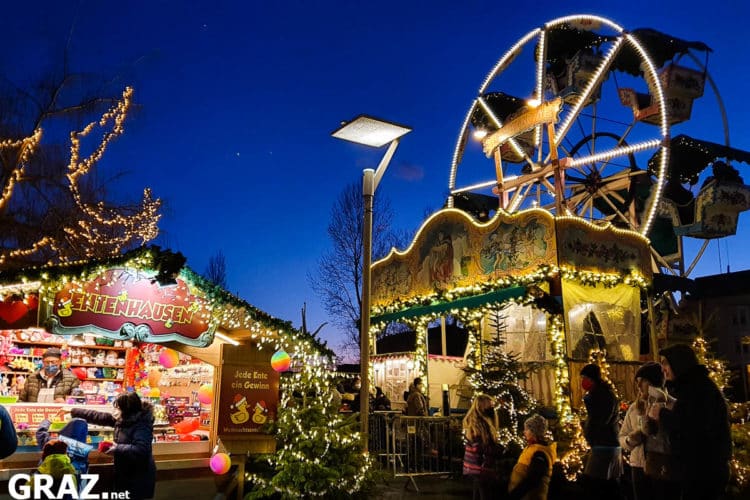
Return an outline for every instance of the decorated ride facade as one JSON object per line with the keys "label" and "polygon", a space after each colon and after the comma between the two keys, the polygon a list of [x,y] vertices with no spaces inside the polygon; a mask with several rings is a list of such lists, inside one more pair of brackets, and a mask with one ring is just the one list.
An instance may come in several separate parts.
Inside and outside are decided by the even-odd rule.
{"label": "decorated ride facade", "polygon": [[[454,407],[469,388],[462,369],[481,363],[481,353],[498,329],[491,319],[501,308],[503,316],[503,348],[523,363],[537,366],[524,385],[540,403],[556,407],[561,418],[570,417],[571,403],[577,407],[581,400],[577,374],[595,350],[606,352],[611,378],[622,394],[631,397],[633,376],[651,331],[642,325],[642,309],[652,277],[649,243],[643,235],[606,224],[593,224],[577,217],[556,217],[543,209],[530,209],[510,214],[500,210],[490,220],[480,221],[462,210],[446,208],[427,219],[405,251],[392,251],[386,258],[373,264],[371,340],[378,337],[390,323],[404,323],[416,332],[416,345],[408,360],[409,378],[420,376],[427,381],[433,407],[447,384]],[[461,323],[469,335],[465,357],[454,359],[453,370],[441,367],[446,357],[430,353],[428,326],[447,316]],[[373,352],[373,365],[387,362],[390,355]]]}

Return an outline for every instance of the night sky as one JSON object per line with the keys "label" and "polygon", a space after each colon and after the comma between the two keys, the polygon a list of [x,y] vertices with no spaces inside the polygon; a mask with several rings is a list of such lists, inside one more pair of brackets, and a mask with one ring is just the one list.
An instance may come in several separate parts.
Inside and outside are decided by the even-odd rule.
{"label": "night sky", "polygon": [[[694,2],[542,2],[424,1],[252,2],[200,1],[4,2],[0,38],[0,72],[21,87],[49,68],[60,65],[67,35],[72,31],[70,67],[78,71],[118,77],[114,84],[133,85],[139,110],[127,123],[125,133],[110,149],[101,168],[129,172],[115,189],[135,196],[148,185],[166,204],[159,244],[184,253],[191,268],[203,273],[210,257],[220,251],[226,256],[229,290],[267,312],[299,325],[301,304],[308,302],[308,322],[312,329],[327,319],[306,278],[328,245],[326,232],[331,204],[347,183],[360,182],[362,168],[376,166],[382,153],[332,139],[329,134],[342,122],[364,112],[414,128],[403,140],[376,194],[389,198],[397,214],[395,226],[415,232],[426,214],[440,208],[446,198],[451,157],[461,122],[487,72],[513,43],[533,28],[563,15],[582,13],[602,14],[629,29],[650,27],[684,39],[703,41],[713,49],[707,65],[726,105],[732,146],[750,151],[747,30],[750,3],[742,1]],[[737,236],[712,242],[693,276],[750,268],[750,254],[746,250],[750,214],[743,214]],[[696,102],[692,121],[672,131],[723,143],[720,112],[712,91]],[[321,336],[333,346],[339,343],[336,329],[328,325]],[[748,165],[737,164],[746,183],[750,183]],[[487,161],[488,177],[492,178],[493,164]]]}

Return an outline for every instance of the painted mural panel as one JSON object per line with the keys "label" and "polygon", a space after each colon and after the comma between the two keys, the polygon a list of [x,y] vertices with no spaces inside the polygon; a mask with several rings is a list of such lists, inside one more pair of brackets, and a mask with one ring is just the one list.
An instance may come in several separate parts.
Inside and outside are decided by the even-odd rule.
{"label": "painted mural panel", "polygon": [[409,248],[404,252],[393,252],[385,259],[374,264],[372,282],[373,305],[384,305],[397,300],[405,300],[456,287],[469,286],[505,276],[518,276],[535,271],[542,264],[556,265],[556,251],[554,233],[554,221],[547,211],[539,210],[528,210],[514,215],[499,213],[490,221],[480,224],[460,210],[446,209],[431,216],[423,225]]}
{"label": "painted mural panel", "polygon": [[581,270],[605,273],[626,273],[637,271],[646,278],[652,277],[651,260],[648,240],[636,232],[615,228],[610,225],[603,227],[596,226],[580,219],[566,217],[557,219],[557,242],[559,249],[560,265]]}

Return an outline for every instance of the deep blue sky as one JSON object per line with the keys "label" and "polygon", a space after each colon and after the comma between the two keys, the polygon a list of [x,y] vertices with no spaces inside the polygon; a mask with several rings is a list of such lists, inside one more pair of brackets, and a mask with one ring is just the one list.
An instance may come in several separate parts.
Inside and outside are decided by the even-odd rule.
{"label": "deep blue sky", "polygon": [[[409,1],[265,2],[189,1],[68,2],[50,1],[5,3],[0,41],[0,70],[19,84],[29,80],[31,74],[60,61],[67,34],[74,24],[71,52],[72,68],[89,72],[122,75],[123,84],[134,85],[141,111],[126,124],[126,134],[111,147],[106,166],[131,172],[122,189],[137,190],[147,185],[168,204],[159,243],[185,253],[192,268],[202,273],[210,256],[221,250],[227,259],[229,289],[269,313],[299,324],[301,303],[308,302],[308,321],[313,328],[327,319],[305,277],[327,246],[326,228],[332,203],[347,182],[359,182],[362,168],[376,165],[380,154],[328,137],[341,120],[368,113],[412,126],[414,131],[405,137],[377,193],[390,199],[397,212],[396,226],[417,229],[427,209],[439,209],[446,196],[451,156],[460,124],[482,80],[500,56],[525,32],[559,16],[583,12],[603,15],[628,28],[651,27],[685,39],[703,41],[713,48],[708,67],[726,103],[733,146],[750,151],[748,89],[750,79],[747,35],[750,6],[741,0],[694,3],[669,1],[587,2]],[[696,274],[717,273],[729,263],[734,271],[750,268],[747,246],[750,214],[741,216],[740,235],[712,243]],[[722,137],[718,110],[709,91],[696,105],[704,117],[689,124],[693,136],[720,142]],[[322,336],[336,346],[337,332],[329,325]],[[750,183],[747,165],[738,166]]]}

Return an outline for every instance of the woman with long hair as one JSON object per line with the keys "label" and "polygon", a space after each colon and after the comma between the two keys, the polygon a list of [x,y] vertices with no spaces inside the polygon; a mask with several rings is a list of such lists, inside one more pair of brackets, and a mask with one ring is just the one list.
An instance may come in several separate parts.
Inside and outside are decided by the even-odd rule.
{"label": "woman with long hair", "polygon": [[474,498],[487,499],[493,498],[498,491],[500,480],[496,465],[497,458],[502,455],[503,449],[497,440],[497,428],[498,424],[491,397],[482,393],[475,397],[469,410],[463,420],[463,428],[465,443],[465,451],[463,465],[463,474],[474,478]]}
{"label": "woman with long hair", "polygon": [[154,416],[152,404],[141,400],[137,393],[130,392],[119,395],[113,404],[115,409],[114,414],[86,409],[72,408],[71,416],[82,418],[91,424],[114,427],[114,445],[103,451],[114,456],[114,490],[120,492],[129,491],[128,498],[141,500],[154,497],[156,470],[152,450]]}

